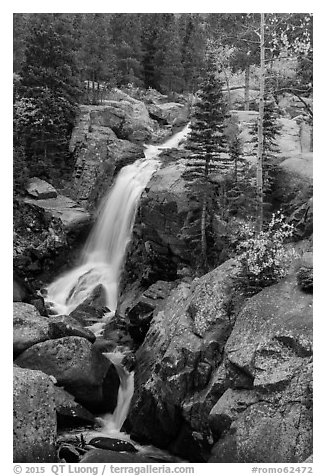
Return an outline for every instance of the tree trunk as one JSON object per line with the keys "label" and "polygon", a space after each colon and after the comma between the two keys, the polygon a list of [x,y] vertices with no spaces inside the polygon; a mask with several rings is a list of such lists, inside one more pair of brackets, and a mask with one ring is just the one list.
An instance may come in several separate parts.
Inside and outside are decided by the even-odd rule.
{"label": "tree trunk", "polygon": [[207,250],[206,229],[207,207],[207,188],[208,184],[209,166],[211,158],[208,153],[205,160],[205,169],[204,173],[205,175],[205,179],[204,186],[205,186],[203,198],[202,212],[201,217],[201,246],[202,262],[202,266],[205,271],[207,268]]}
{"label": "tree trunk", "polygon": [[207,192],[205,189],[203,200],[202,212],[201,217],[201,244],[202,264],[203,268],[206,269],[207,267],[207,251],[206,230],[206,224],[207,204]]}
{"label": "tree trunk", "polygon": [[263,129],[264,107],[265,73],[265,58],[264,35],[264,13],[261,13],[260,40],[260,87],[259,106],[258,129],[258,146],[257,169],[257,223],[256,230],[257,228],[257,233],[261,232],[263,224]]}
{"label": "tree trunk", "polygon": [[250,84],[250,66],[248,63],[245,68],[245,95],[244,93],[245,99],[245,109],[247,112],[250,108],[249,90]]}
{"label": "tree trunk", "polygon": [[231,102],[231,93],[229,84],[229,80],[227,75],[224,69],[223,73],[224,71],[225,83],[227,88],[228,100],[228,109],[230,110],[232,105]]}

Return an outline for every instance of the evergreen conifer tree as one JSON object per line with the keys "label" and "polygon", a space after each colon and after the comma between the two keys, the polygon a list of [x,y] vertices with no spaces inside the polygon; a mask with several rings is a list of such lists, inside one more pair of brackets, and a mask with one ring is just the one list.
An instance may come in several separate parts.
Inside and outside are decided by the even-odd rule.
{"label": "evergreen conifer tree", "polygon": [[212,57],[208,54],[205,76],[201,89],[198,96],[198,101],[194,109],[194,113],[191,124],[191,130],[188,139],[188,149],[190,153],[185,173],[185,177],[189,182],[190,192],[201,205],[200,210],[200,217],[197,217],[197,227],[192,223],[194,245],[200,241],[201,268],[206,269],[208,264],[207,259],[207,230],[209,226],[211,212],[210,208],[214,191],[214,186],[210,179],[212,174],[218,172],[223,160],[222,156],[228,149],[226,136],[224,131],[227,114],[227,107],[223,97],[221,80],[216,76],[215,65]]}
{"label": "evergreen conifer tree", "polygon": [[17,91],[14,111],[15,133],[24,136],[25,157],[32,174],[48,173],[64,165],[69,153],[67,148],[77,109],[77,103],[80,93],[77,68],[75,58],[75,45],[70,18],[62,14],[37,14],[31,23],[30,37],[25,52],[25,60],[20,74],[21,78]]}
{"label": "evergreen conifer tree", "polygon": [[160,88],[164,93],[177,92],[181,92],[183,88],[183,70],[181,52],[181,43],[177,26],[174,16],[173,15],[168,20],[166,26],[162,31],[160,37],[161,46],[156,57],[157,65],[157,74],[159,77],[159,82]]}
{"label": "evergreen conifer tree", "polygon": [[110,88],[116,85],[118,76],[117,65],[117,59],[114,50],[110,25],[110,15],[101,13],[92,14],[88,13],[86,14],[78,14],[75,20],[78,33],[78,60],[81,65],[81,76],[83,81],[87,81],[87,97],[83,98],[84,102],[97,103],[101,101],[101,88]]}
{"label": "evergreen conifer tree", "polygon": [[202,75],[204,67],[205,59],[206,38],[204,29],[200,21],[198,14],[184,14],[179,21],[179,29],[182,34],[182,62],[184,74],[184,87],[186,91],[194,93],[200,85],[203,79]]}
{"label": "evergreen conifer tree", "polygon": [[134,13],[128,14],[117,13],[112,16],[111,20],[112,40],[114,45],[114,49],[117,61],[118,85],[124,85],[131,83],[135,84],[139,86],[143,84],[143,67],[142,63],[143,55],[141,40],[141,26],[140,15]]}

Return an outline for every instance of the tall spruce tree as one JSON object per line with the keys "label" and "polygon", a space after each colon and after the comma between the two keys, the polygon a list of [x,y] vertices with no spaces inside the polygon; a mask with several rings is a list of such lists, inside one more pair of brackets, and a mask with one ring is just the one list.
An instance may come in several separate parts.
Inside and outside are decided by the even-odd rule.
{"label": "tall spruce tree", "polygon": [[227,139],[224,132],[225,122],[227,115],[227,107],[223,97],[221,80],[217,77],[215,64],[212,55],[208,54],[205,74],[205,78],[198,96],[198,101],[194,108],[194,112],[191,124],[191,130],[188,139],[188,148],[190,152],[190,156],[188,160],[185,174],[185,178],[189,181],[190,192],[201,205],[200,217],[197,218],[197,226],[200,222],[200,234],[197,227],[197,237],[195,223],[192,227],[194,232],[193,240],[195,248],[200,235],[200,267],[207,269],[208,262],[207,257],[207,232],[210,222],[211,210],[209,205],[211,204],[215,186],[210,179],[212,173],[218,172],[223,160],[221,155],[228,150]]}

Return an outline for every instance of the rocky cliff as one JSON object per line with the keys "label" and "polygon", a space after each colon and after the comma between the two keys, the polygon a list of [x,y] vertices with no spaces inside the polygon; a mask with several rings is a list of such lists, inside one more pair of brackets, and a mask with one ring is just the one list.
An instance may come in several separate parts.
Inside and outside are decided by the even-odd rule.
{"label": "rocky cliff", "polygon": [[133,435],[143,441],[151,441],[193,461],[230,462],[302,462],[312,453],[312,389],[311,372],[312,350],[312,296],[299,289],[294,275],[246,300],[233,286],[238,270],[236,263],[231,261],[189,284],[180,284],[154,314],[146,338],[136,354],[136,372],[135,391],[130,414],[130,423]]}
{"label": "rocky cliff", "polygon": [[143,156],[143,148],[145,143],[155,143],[165,140],[172,132],[172,125],[177,126],[185,124],[189,118],[189,111],[184,104],[176,103],[161,102],[162,98],[147,98],[146,103],[134,98],[120,90],[114,89],[109,95],[107,100],[98,106],[81,106],[78,119],[70,141],[70,150],[76,159],[72,185],[72,193],[74,198],[85,204],[86,208],[92,209],[98,205],[99,201],[106,193],[116,175],[122,167],[131,163]]}

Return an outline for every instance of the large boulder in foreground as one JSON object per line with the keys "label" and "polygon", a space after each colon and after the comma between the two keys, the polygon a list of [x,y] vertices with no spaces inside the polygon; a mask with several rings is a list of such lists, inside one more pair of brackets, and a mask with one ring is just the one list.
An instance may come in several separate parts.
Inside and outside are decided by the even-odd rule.
{"label": "large boulder in foreground", "polygon": [[312,453],[312,295],[301,291],[294,274],[248,299],[237,289],[238,263],[230,260],[191,284],[182,283],[174,289],[154,314],[144,341],[136,353],[135,391],[129,416],[132,436],[143,442],[151,442],[191,461],[233,462],[302,462]]}
{"label": "large boulder in foreground", "polygon": [[215,443],[210,462],[293,462],[303,462],[312,453],[312,295],[301,291],[293,275],[278,284],[268,287],[255,296],[249,299],[237,318],[236,323],[225,347],[225,364],[228,368],[228,389],[218,400],[210,413],[209,420]]}
{"label": "large boulder in foreground", "polygon": [[47,375],[40,371],[25,369],[14,367],[13,376],[13,459],[15,463],[48,463],[56,461],[56,415],[54,395],[54,386],[51,378]]}
{"label": "large boulder in foreground", "polygon": [[49,339],[48,328],[48,319],[40,314],[36,308],[30,304],[21,302],[15,302],[13,305],[13,351],[16,356],[35,344]]}
{"label": "large boulder in foreground", "polygon": [[131,434],[140,440],[147,441],[170,450],[194,461],[203,460],[203,447],[208,441],[198,441],[199,432],[208,424],[207,419],[210,408],[206,411],[206,423],[203,419],[205,415],[201,414],[197,421],[202,420],[199,428],[192,421],[192,405],[185,410],[184,405],[186,401],[206,388],[214,371],[222,358],[224,345],[232,329],[233,317],[229,304],[232,299],[231,285],[234,277],[238,272],[238,267],[234,261],[229,261],[210,273],[194,281],[192,285],[181,283],[166,300],[164,306],[154,312],[154,316],[144,342],[136,354],[135,390],[129,417],[132,429]]}
{"label": "large boulder in foreground", "polygon": [[51,340],[34,345],[21,354],[14,362],[21,367],[40,370],[49,375],[53,375],[57,381],[58,385],[62,386],[70,393],[75,396],[76,400],[88,408],[92,409],[97,406],[103,406],[104,400],[105,387],[111,384],[105,381],[111,363],[85,338],[72,336]]}

